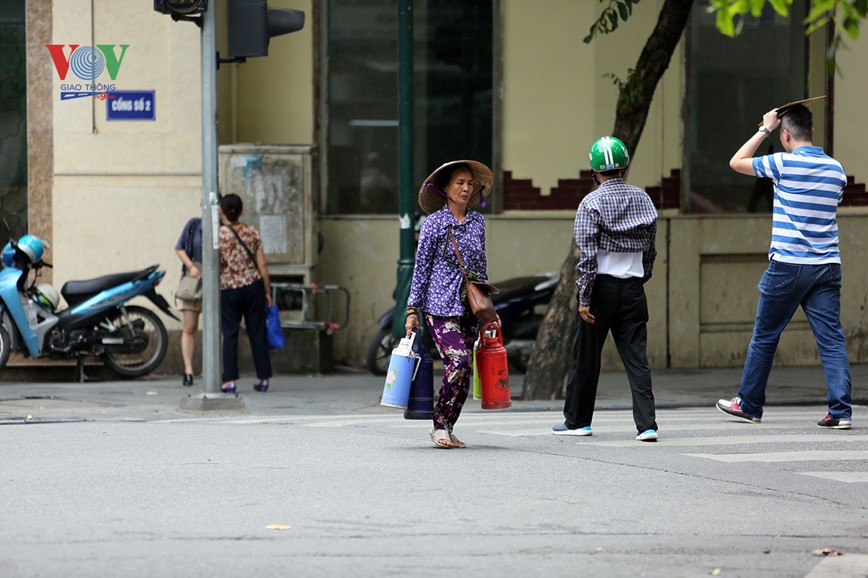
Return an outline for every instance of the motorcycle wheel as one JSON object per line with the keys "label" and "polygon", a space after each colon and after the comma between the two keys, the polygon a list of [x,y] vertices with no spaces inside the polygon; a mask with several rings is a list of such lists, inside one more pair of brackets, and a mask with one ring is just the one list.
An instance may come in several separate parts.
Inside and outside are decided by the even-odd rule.
{"label": "motorcycle wheel", "polygon": [[5,326],[0,323],[0,368],[4,368],[7,364],[11,351],[11,339]]}
{"label": "motorcycle wheel", "polygon": [[381,328],[370,342],[366,358],[366,367],[373,375],[382,376],[386,375],[392,351],[396,344],[390,328]]}
{"label": "motorcycle wheel", "polygon": [[147,337],[147,345],[143,352],[137,353],[106,352],[103,356],[106,365],[116,372],[127,377],[140,377],[148,374],[159,366],[166,354],[168,345],[167,330],[157,315],[147,308],[136,306],[126,306],[127,318],[119,311],[111,320],[119,325],[121,331],[127,330],[127,319],[131,323],[137,321],[142,321],[144,326],[143,330]]}

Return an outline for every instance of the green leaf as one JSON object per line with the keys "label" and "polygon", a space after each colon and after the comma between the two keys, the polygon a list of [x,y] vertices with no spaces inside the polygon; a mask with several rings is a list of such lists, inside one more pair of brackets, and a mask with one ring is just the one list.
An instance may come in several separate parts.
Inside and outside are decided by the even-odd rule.
{"label": "green leaf", "polygon": [[837,48],[840,42],[840,35],[836,35],[832,42],[830,42],[826,54],[827,70],[830,75],[835,73],[836,66],[836,58]]}
{"label": "green leaf", "polygon": [[817,22],[821,22],[821,26],[828,22],[832,14],[828,8],[824,7],[819,3],[814,4],[804,22],[807,24]]}
{"label": "green leaf", "polygon": [[823,19],[818,21],[812,24],[808,25],[807,19],[805,22],[806,26],[806,30],[805,32],[806,36],[811,34],[817,30],[824,27],[828,24],[829,20],[827,17]]}
{"label": "green leaf", "polygon": [[735,36],[733,18],[727,9],[721,9],[717,11],[716,18],[716,26],[722,34],[731,38]]}
{"label": "green leaf", "polygon": [[834,20],[837,3],[843,0],[815,0],[809,13],[804,22],[806,25],[806,34],[810,35],[814,32],[824,27]]}
{"label": "green leaf", "polygon": [[780,16],[785,17],[789,16],[789,10],[794,0],[769,0],[769,2],[773,8]]}
{"label": "green leaf", "polygon": [[825,11],[833,11],[841,0],[815,0],[812,4],[812,11],[816,10]]}
{"label": "green leaf", "polygon": [[843,28],[849,37],[853,40],[857,40],[859,36],[860,29],[859,25],[859,21],[855,19],[847,18],[843,24]]}
{"label": "green leaf", "polygon": [[[750,11],[751,15],[755,18],[761,17],[765,3],[765,0],[750,0]],[[778,0],[769,0],[773,6]]]}
{"label": "green leaf", "polygon": [[630,10],[626,4],[622,2],[618,2],[617,6],[618,8],[618,12],[620,16],[621,20],[626,22],[629,18],[630,14]]}

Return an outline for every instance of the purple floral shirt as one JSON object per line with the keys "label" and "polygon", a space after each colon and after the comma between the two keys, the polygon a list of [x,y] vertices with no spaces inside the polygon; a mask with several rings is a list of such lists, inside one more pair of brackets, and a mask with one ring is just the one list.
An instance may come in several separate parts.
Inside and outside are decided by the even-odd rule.
{"label": "purple floral shirt", "polygon": [[485,250],[485,221],[481,214],[468,208],[464,222],[460,223],[452,214],[447,206],[429,216],[423,223],[420,233],[410,293],[406,303],[434,316],[450,317],[463,315],[464,309],[460,295],[463,278],[449,232],[451,227],[459,248],[464,266],[472,280],[487,281],[487,264]]}

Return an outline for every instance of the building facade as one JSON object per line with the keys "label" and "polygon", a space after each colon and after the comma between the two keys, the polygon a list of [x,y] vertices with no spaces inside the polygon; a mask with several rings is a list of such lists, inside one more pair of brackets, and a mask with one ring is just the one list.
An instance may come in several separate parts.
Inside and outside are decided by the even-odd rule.
{"label": "building facade", "polygon": [[[198,27],[155,12],[150,0],[1,0],[0,46],[2,50],[0,208],[10,225],[50,239],[54,284],[160,263],[169,271],[161,291],[168,297],[181,271],[173,247],[186,219],[201,213],[200,33]],[[769,191],[755,180],[734,174],[726,163],[767,110],[794,99],[827,94],[815,107],[816,142],[836,156],[852,178],[840,215],[841,250],[844,263],[842,316],[852,362],[863,362],[867,269],[862,231],[868,226],[864,187],[868,174],[858,142],[865,122],[857,112],[868,81],[863,73],[868,41],[851,41],[838,55],[839,74],[829,74],[824,62],[829,30],[805,37],[799,23],[806,3],[795,3],[793,18],[785,19],[770,11],[746,21],[739,39],[721,37],[703,3],[697,0],[688,27],[656,91],[639,147],[634,153],[628,181],[648,189],[660,209],[657,268],[649,286],[649,358],[654,367],[740,366],[746,352],[771,232]],[[614,33],[583,42],[602,5],[596,2],[503,0],[414,2],[414,175],[413,190],[440,163],[458,158],[476,158],[495,168],[497,186],[486,217],[491,280],[559,269],[569,251],[575,207],[590,187],[586,161],[589,144],[613,128],[618,81],[627,77],[658,18],[663,0],[643,1]],[[304,10],[307,20],[303,31],[271,39],[268,56],[220,66],[218,73],[218,136],[224,152],[242,144],[245,157],[222,166],[245,171],[257,146],[288,145],[310,171],[302,173],[304,234],[269,226],[272,269],[278,281],[341,285],[351,294],[348,323],[335,334],[335,357],[360,367],[379,316],[391,306],[398,258],[397,5],[395,0],[269,0],[268,7]],[[816,346],[801,312],[783,335],[777,361],[783,364],[817,364]],[[98,75],[73,66],[75,52],[91,47],[106,65]],[[218,44],[225,53],[225,0],[209,0],[218,15]],[[305,245],[301,266],[286,266],[282,259],[297,242]],[[292,186],[265,179],[258,186],[283,199]],[[119,103],[98,93],[122,91],[134,96],[129,112]],[[248,216],[259,219],[264,210],[257,205]]]}

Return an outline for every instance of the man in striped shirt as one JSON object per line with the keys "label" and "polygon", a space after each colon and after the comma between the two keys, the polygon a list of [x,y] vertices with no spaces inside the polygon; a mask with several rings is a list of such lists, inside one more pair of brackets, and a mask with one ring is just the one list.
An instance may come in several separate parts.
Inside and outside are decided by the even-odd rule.
{"label": "man in striped shirt", "polygon": [[[812,144],[813,134],[812,113],[804,105],[798,104],[783,111],[775,109],[766,113],[759,129],[733,156],[729,165],[739,173],[771,179],[774,185],[773,225],[768,267],[758,286],[761,293],[738,396],[730,400],[718,400],[717,407],[721,412],[758,424],[762,417],[766,386],[781,333],[801,304],[813,332],[824,370],[828,392],[828,414],[816,423],[820,428],[851,429],[851,377],[844,335],[840,320],[841,263],[838,245],[837,208],[842,198],[847,177],[840,163]],[[779,126],[781,145],[786,152],[753,158],[757,149]]]}
{"label": "man in striped shirt", "polygon": [[580,253],[577,265],[579,313],[576,319],[576,338],[573,351],[575,362],[569,374],[564,411],[565,422],[551,428],[554,435],[592,436],[591,425],[600,370],[602,349],[610,330],[625,367],[632,392],[634,421],[638,432],[636,439],[647,442],[656,441],[658,437],[650,368],[646,357],[648,309],[643,285],[651,276],[656,253],[657,212],[650,198],[644,190],[626,183],[622,178],[629,163],[629,154],[623,142],[613,137],[602,137],[593,144],[589,156],[594,179],[599,187],[584,198],[577,210],[574,234]]}

